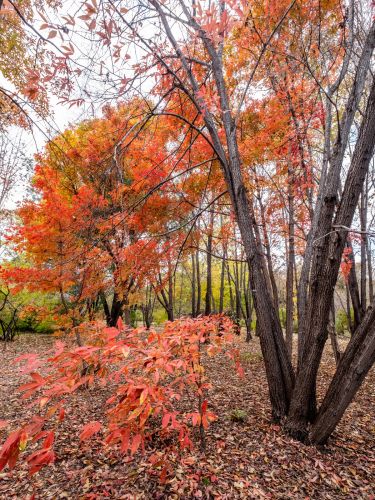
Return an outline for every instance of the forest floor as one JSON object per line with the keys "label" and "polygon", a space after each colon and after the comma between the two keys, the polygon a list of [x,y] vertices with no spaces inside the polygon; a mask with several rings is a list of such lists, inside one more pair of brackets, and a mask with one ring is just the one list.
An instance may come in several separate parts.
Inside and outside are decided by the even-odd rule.
{"label": "forest floor", "polygon": [[[78,437],[83,424],[101,418],[107,391],[98,388],[80,391],[70,400],[66,413],[71,415],[62,424],[55,449],[57,457],[56,462],[30,478],[25,464],[18,464],[12,472],[6,469],[0,473],[0,499],[106,499],[188,499],[192,498],[227,499],[245,498],[256,499],[375,499],[375,370],[371,372],[356,399],[347,412],[326,448],[320,450],[300,444],[286,436],[279,427],[271,424],[265,376],[258,339],[248,344],[239,340],[242,360],[246,375],[241,380],[226,356],[206,359],[207,367],[214,385],[209,396],[210,409],[218,415],[218,420],[211,425],[207,432],[207,449],[205,457],[198,448],[181,462],[176,463],[173,473],[168,475],[164,484],[159,484],[158,475],[149,473],[147,457],[138,455],[131,459],[122,459],[115,450],[105,451],[100,445],[100,437],[91,439],[84,446],[80,446]],[[53,339],[45,336],[19,336],[13,343],[0,347],[0,420],[9,420],[9,426],[0,431],[0,439],[3,443],[8,431],[32,415],[36,409],[27,407],[16,388],[24,381],[13,362],[15,357],[27,352],[43,353],[51,348]],[[320,371],[319,394],[324,390],[334,370],[334,362],[331,350],[327,346]],[[246,422],[233,422],[232,416],[235,409],[246,412]]]}

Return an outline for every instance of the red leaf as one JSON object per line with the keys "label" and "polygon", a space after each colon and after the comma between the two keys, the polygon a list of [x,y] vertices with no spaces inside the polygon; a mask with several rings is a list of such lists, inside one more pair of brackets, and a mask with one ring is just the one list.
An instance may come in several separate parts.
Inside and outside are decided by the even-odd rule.
{"label": "red leaf", "polygon": [[121,452],[123,453],[127,452],[127,451],[129,447],[129,442],[130,432],[127,428],[122,434],[121,441]]}
{"label": "red leaf", "polygon": [[94,434],[98,433],[102,426],[100,422],[96,421],[92,421],[84,426],[82,431],[80,435],[80,440],[83,441],[88,439],[94,435]]}
{"label": "red leaf", "polygon": [[61,408],[60,410],[58,419],[60,422],[63,421],[63,420],[65,416],[65,412],[64,408]]}
{"label": "red leaf", "polygon": [[47,465],[55,461],[55,456],[54,452],[50,449],[43,449],[37,451],[32,454],[27,458],[30,468],[30,473],[31,475],[37,472],[45,465]]}
{"label": "red leaf", "polygon": [[171,414],[169,413],[165,413],[167,414],[164,414],[162,421],[162,428],[165,429],[168,425],[171,418]]}
{"label": "red leaf", "polygon": [[131,447],[131,455],[134,455],[138,449],[142,441],[142,436],[139,434],[137,434],[134,438]]}
{"label": "red leaf", "polygon": [[54,432],[52,431],[50,432],[49,432],[43,444],[43,449],[49,449],[53,445],[54,439]]}
{"label": "red leaf", "polygon": [[207,412],[207,408],[208,404],[207,400],[204,400],[202,404],[202,412],[203,414]]}
{"label": "red leaf", "polygon": [[118,329],[118,330],[122,331],[124,329],[124,325],[123,321],[121,317],[119,317],[117,321],[117,325],[116,325]]}
{"label": "red leaf", "polygon": [[192,422],[193,426],[195,426],[199,424],[201,420],[201,415],[200,417],[199,413],[193,413],[192,416]]}

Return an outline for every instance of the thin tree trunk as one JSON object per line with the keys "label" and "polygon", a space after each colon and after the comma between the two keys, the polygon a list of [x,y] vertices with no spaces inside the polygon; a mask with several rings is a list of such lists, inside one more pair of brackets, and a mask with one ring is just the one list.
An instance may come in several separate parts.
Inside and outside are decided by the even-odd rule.
{"label": "thin tree trunk", "polygon": [[336,319],[335,310],[334,299],[332,303],[332,304],[330,320],[329,327],[328,325],[331,343],[336,365],[337,367],[340,357],[340,353],[337,339],[335,323],[336,323]]}
{"label": "thin tree trunk", "polygon": [[196,269],[197,289],[197,295],[196,312],[196,316],[200,315],[201,309],[201,294],[202,296],[201,289],[201,278],[200,267],[199,252],[197,249],[196,256]]}
{"label": "thin tree trunk", "polygon": [[275,276],[274,274],[272,260],[270,243],[266,224],[265,211],[261,196],[259,191],[258,197],[263,233],[263,243],[266,253],[266,258],[268,271],[274,303],[277,314],[279,314],[279,306],[278,293]]}
{"label": "thin tree trunk", "polygon": [[367,243],[366,247],[367,253],[368,273],[369,291],[369,300],[371,303],[374,297],[373,280],[372,261],[372,257],[371,253],[370,242],[368,238],[367,239]]}
{"label": "thin tree trunk", "polygon": [[224,307],[224,296],[225,276],[225,252],[223,252],[223,258],[221,264],[220,286],[219,303],[219,314],[223,313]]}
{"label": "thin tree trunk", "polygon": [[294,178],[291,165],[289,165],[288,170],[288,251],[287,268],[286,291],[286,343],[289,356],[292,360],[293,334],[293,325],[294,305],[293,301],[294,281],[294,260],[295,262],[294,234],[295,230],[294,225],[294,197],[293,190]]}
{"label": "thin tree trunk", "polygon": [[168,308],[167,313],[169,322],[170,321],[174,321],[174,292],[173,281],[172,266],[171,261],[172,260],[168,259]]}
{"label": "thin tree trunk", "polygon": [[349,330],[351,334],[354,332],[354,328],[352,320],[351,309],[351,300],[349,286],[348,282],[345,283],[346,295],[346,313],[348,322]]}
{"label": "thin tree trunk", "polygon": [[251,297],[250,288],[251,284],[249,278],[246,289],[245,291],[244,289],[245,306],[246,312],[246,320],[245,318],[246,326],[246,342],[250,342],[252,339],[251,327],[252,321],[252,310]]}
{"label": "thin tree trunk", "polygon": [[368,184],[368,174],[361,194],[359,212],[360,210],[360,225],[362,233],[361,238],[361,284],[360,288],[361,292],[361,306],[363,311],[365,311],[367,306],[367,240],[367,235],[365,234],[367,230],[367,212]]}
{"label": "thin tree trunk", "polygon": [[191,256],[192,273],[192,277],[191,286],[192,290],[191,301],[191,314],[193,318],[197,316],[196,311],[196,275],[195,256],[193,252]]}
{"label": "thin tree trunk", "polygon": [[347,258],[350,261],[351,265],[348,278],[348,285],[353,308],[353,319],[354,317],[353,326],[354,330],[357,328],[361,321],[364,313],[363,309],[361,305],[360,295],[357,278],[355,258],[353,250],[351,243],[348,240],[345,247],[349,249],[348,251]]}
{"label": "thin tree trunk", "polygon": [[213,233],[212,235],[213,229],[213,210],[210,215],[210,221],[208,230],[207,251],[207,271],[206,284],[205,307],[205,315],[207,316],[211,314],[212,310],[211,305],[212,307],[212,253]]}

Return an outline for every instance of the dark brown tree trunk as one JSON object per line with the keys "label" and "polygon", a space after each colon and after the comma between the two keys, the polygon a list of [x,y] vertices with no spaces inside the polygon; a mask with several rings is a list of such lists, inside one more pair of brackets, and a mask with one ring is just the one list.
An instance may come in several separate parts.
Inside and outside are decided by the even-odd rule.
{"label": "dark brown tree trunk", "polygon": [[114,327],[118,326],[117,325],[118,320],[122,314],[123,301],[119,299],[118,295],[115,291],[114,293],[112,303],[110,311],[110,314],[108,326]]}
{"label": "dark brown tree trunk", "polygon": [[339,348],[337,339],[335,323],[336,321],[335,308],[334,301],[333,299],[332,305],[329,325],[328,328],[329,328],[329,332],[331,343],[332,350],[334,355],[336,365],[337,367],[341,354]]}
{"label": "dark brown tree trunk", "polygon": [[375,301],[369,307],[362,322],[352,337],[347,347],[340,360],[338,367],[329,387],[311,431],[310,438],[311,442],[315,444],[325,444],[327,440],[335,428],[354,397],[365,377],[375,361]]}
{"label": "dark brown tree trunk", "polygon": [[346,243],[346,248],[348,248],[348,252],[347,257],[351,264],[348,279],[348,286],[352,304],[353,310],[353,325],[354,331],[358,326],[362,319],[364,312],[361,305],[360,296],[357,278],[355,258],[353,250],[351,243],[348,240]]}
{"label": "dark brown tree trunk", "polygon": [[[340,170],[335,171],[336,164],[329,173],[327,181],[327,189],[321,214],[321,222],[313,256],[312,267],[311,284],[305,323],[305,344],[301,363],[299,367],[288,420],[288,429],[293,436],[302,440],[306,438],[308,421],[314,421],[316,414],[316,379],[321,358],[328,333],[327,329],[334,288],[336,283],[343,251],[347,237],[347,231],[341,228],[350,227],[373,153],[375,140],[375,81],[373,81],[364,116],[353,156],[346,180],[341,200],[332,224],[336,204]],[[340,229],[332,234],[332,227]]]}
{"label": "dark brown tree trunk", "polygon": [[[306,319],[308,296],[310,281],[310,275],[315,247],[320,239],[330,231],[334,210],[336,205],[338,188],[340,183],[340,174],[345,153],[348,143],[350,132],[359,103],[363,93],[375,43],[375,24],[373,23],[368,33],[356,68],[356,72],[344,112],[339,124],[339,129],[333,150],[331,152],[332,114],[332,104],[331,97],[336,93],[348,70],[351,56],[351,49],[347,51],[343,62],[342,69],[336,81],[328,90],[326,102],[325,138],[322,171],[319,186],[318,194],[311,227],[308,237],[298,288],[298,319],[299,323],[298,338],[298,362],[301,366],[304,352],[305,337],[307,336],[306,327]],[[354,2],[350,2],[349,9],[349,45],[353,44]],[[328,173],[328,165],[330,165],[330,169]]]}

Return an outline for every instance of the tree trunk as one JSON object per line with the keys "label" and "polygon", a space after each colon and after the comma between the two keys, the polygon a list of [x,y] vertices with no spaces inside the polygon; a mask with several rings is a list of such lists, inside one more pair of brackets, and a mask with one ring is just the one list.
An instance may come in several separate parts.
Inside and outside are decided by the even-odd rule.
{"label": "tree trunk", "polygon": [[199,256],[199,252],[197,249],[196,256],[196,269],[197,289],[197,295],[196,312],[196,316],[199,316],[201,311],[201,294],[202,296],[201,289],[201,280],[200,265]]}
{"label": "tree trunk", "polygon": [[360,295],[359,290],[357,278],[356,269],[355,258],[351,243],[347,240],[346,245],[349,251],[346,258],[350,260],[351,265],[348,278],[348,283],[349,291],[353,308],[353,329],[355,330],[361,322],[364,312],[361,305]]}
{"label": "tree trunk", "polygon": [[196,275],[195,256],[193,252],[191,256],[192,273],[192,277],[191,286],[192,290],[191,301],[191,314],[193,318],[197,316],[196,311]]}
{"label": "tree trunk", "polygon": [[291,165],[289,163],[288,170],[288,250],[287,267],[286,290],[286,343],[289,356],[292,360],[293,334],[293,325],[294,305],[293,301],[294,279],[295,250],[294,245],[294,196],[293,192],[294,186],[294,178]]}
{"label": "tree trunk", "polygon": [[224,307],[224,296],[225,276],[225,252],[223,252],[223,258],[221,264],[220,286],[219,303],[219,314],[223,313]]}
{"label": "tree trunk", "polygon": [[368,238],[367,239],[367,249],[366,247],[367,253],[368,272],[369,290],[369,300],[371,303],[374,297],[373,283],[372,258],[370,246],[370,242]]}
{"label": "tree trunk", "polygon": [[352,337],[345,351],[340,360],[338,367],[329,387],[322,404],[311,432],[310,437],[311,442],[315,444],[325,444],[327,440],[339,422],[345,411],[353,399],[365,377],[375,361],[375,301],[369,307],[361,324]]}
{"label": "tree trunk", "polygon": [[108,327],[109,325],[110,327],[111,317],[110,311],[106,297],[103,291],[102,291],[98,294],[100,295],[100,299],[102,303],[106,321]]}
{"label": "tree trunk", "polygon": [[117,325],[118,320],[122,314],[123,301],[118,298],[118,296],[117,292],[114,292],[113,297],[112,304],[111,306],[109,319],[108,326],[114,327],[118,326]]}
{"label": "tree trunk", "polygon": [[[321,222],[313,256],[311,284],[305,323],[305,341],[302,362],[299,366],[288,421],[288,429],[293,436],[302,440],[306,438],[308,421],[313,421],[316,415],[316,379],[321,358],[328,333],[327,329],[334,288],[336,283],[343,251],[347,237],[347,231],[341,228],[350,227],[373,153],[375,140],[375,82],[373,79],[371,89],[352,160],[349,168],[341,200],[332,224],[337,198],[338,181],[336,177],[337,172],[330,172],[327,180],[328,186],[321,214]],[[332,227],[339,227],[339,231],[332,233]]]}
{"label": "tree trunk", "polygon": [[362,311],[365,311],[367,306],[367,249],[366,251],[367,243],[367,235],[365,234],[367,230],[367,207],[368,185],[368,176],[367,174],[366,179],[361,195],[359,211],[360,211],[360,225],[362,233],[361,238],[361,283],[360,287],[361,293],[361,305]]}
{"label": "tree trunk", "polygon": [[245,323],[246,325],[246,342],[250,342],[252,339],[251,327],[252,321],[252,308],[251,299],[250,286],[250,281],[248,278],[248,283],[245,291],[244,292],[245,303],[246,315]]}
{"label": "tree trunk", "polygon": [[337,366],[341,355],[339,349],[336,332],[335,322],[336,322],[335,310],[334,299],[332,303],[330,322],[328,327],[329,329],[329,333],[331,342],[331,346],[333,351],[334,356],[336,365]]}
{"label": "tree trunk", "polygon": [[213,210],[210,215],[210,221],[208,230],[207,251],[207,269],[206,284],[205,307],[205,315],[207,316],[211,314],[212,310],[211,305],[212,307],[212,247],[213,233],[212,235],[213,229]]}

